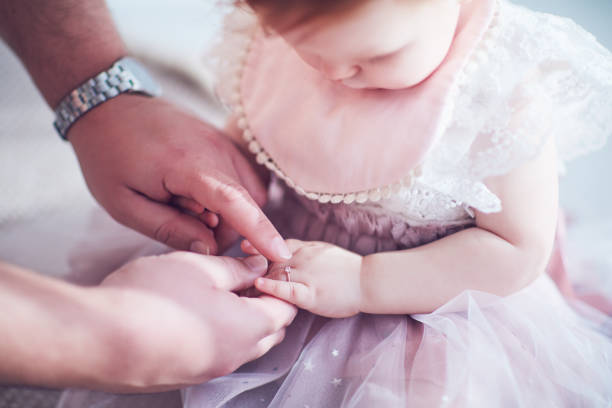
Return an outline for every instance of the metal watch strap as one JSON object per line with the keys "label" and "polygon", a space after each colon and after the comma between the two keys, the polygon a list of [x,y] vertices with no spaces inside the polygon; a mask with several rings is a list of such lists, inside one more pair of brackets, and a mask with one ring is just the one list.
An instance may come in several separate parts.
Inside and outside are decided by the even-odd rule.
{"label": "metal watch strap", "polygon": [[[93,108],[125,92],[136,92],[151,96],[161,93],[156,85],[152,88],[143,82],[153,83],[152,81],[135,60],[129,57],[125,57],[115,62],[108,70],[100,73],[79,86],[62,99],[55,110],[55,117],[54,126],[63,139],[67,140],[66,135],[69,129],[80,117]],[[137,74],[147,76],[145,82]]]}

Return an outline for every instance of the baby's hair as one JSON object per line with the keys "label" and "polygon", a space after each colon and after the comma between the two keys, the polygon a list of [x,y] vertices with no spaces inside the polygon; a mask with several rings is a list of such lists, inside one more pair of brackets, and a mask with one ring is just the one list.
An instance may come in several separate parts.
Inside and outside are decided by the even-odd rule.
{"label": "baby's hair", "polygon": [[264,26],[273,30],[279,33],[285,32],[291,29],[325,16],[339,15],[353,9],[362,4],[368,0],[236,0],[237,4],[246,4],[257,13]]}

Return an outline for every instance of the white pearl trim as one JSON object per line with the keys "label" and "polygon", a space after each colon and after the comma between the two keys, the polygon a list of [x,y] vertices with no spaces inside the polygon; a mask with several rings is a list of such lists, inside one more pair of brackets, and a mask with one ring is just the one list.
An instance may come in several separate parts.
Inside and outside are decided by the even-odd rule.
{"label": "white pearl trim", "polygon": [[[421,164],[417,166],[399,181],[384,186],[362,191],[347,193],[314,192],[305,190],[299,186],[288,176],[279,167],[259,143],[249,126],[242,100],[240,91],[243,72],[252,46],[254,35],[252,35],[247,44],[244,51],[241,55],[235,78],[236,82],[232,88],[236,91],[232,94],[233,112],[238,116],[237,125],[242,131],[242,138],[248,145],[248,149],[255,157],[257,163],[263,165],[283,181],[299,195],[320,203],[347,204],[357,203],[362,204],[368,201],[375,202],[389,198],[394,195],[406,194],[422,174]],[[483,62],[488,60],[489,50],[495,46],[495,39],[499,31],[497,20],[499,14],[500,0],[497,0],[491,22],[476,48],[469,57],[459,73],[454,92],[458,92],[461,87],[466,83],[469,75],[475,73]]]}

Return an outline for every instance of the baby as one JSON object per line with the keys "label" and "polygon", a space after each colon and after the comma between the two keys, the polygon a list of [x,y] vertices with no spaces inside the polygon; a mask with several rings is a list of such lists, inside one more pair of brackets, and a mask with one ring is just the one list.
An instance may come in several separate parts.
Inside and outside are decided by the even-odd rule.
{"label": "baby", "polygon": [[[363,172],[382,171],[388,181],[394,182],[404,176],[394,168],[400,160],[406,175],[423,160],[425,156],[410,153],[413,144],[431,144],[431,130],[406,123],[401,116],[419,107],[405,106],[390,115],[373,110],[394,109],[393,103],[433,104],[439,91],[417,95],[405,90],[441,80],[432,76],[449,53],[460,18],[461,3],[447,0],[417,1],[344,1],[325,13],[327,2],[299,2],[293,7],[278,5],[285,2],[261,1],[249,2],[264,26],[278,33],[303,62],[318,72],[332,96],[324,95],[335,111],[328,115],[320,108],[307,106],[319,116],[307,115],[324,136],[293,128],[290,133],[281,119],[273,136],[260,136],[260,132],[251,132],[293,180],[307,191],[350,192],[342,183],[345,178],[368,178]],[[522,289],[544,272],[552,250],[557,221],[558,193],[556,149],[551,137],[547,139],[536,156],[506,173],[486,179],[485,186],[503,202],[503,211],[474,211],[473,217],[465,210],[462,215],[471,218],[470,227],[425,245],[402,251],[361,250],[350,245],[351,252],[331,243],[289,241],[294,254],[290,262],[272,266],[272,276],[256,280],[256,287],[260,290],[293,303],[316,314],[329,317],[349,317],[358,313],[395,314],[430,313],[465,290],[474,289],[504,296]],[[352,155],[343,158],[343,169],[325,170],[326,180],[313,180],[300,174],[312,171],[314,163],[300,154],[317,160],[328,155],[317,150],[321,138],[342,140],[334,142],[322,141],[335,147],[338,156],[348,149]],[[355,134],[330,123],[353,119],[353,115],[365,115],[373,124]],[[486,2],[475,2],[469,6],[472,18],[480,18],[481,9],[495,6]],[[287,146],[280,154],[272,154],[274,147],[265,145],[267,140]],[[288,90],[296,101],[304,101],[308,91]],[[299,142],[314,138],[309,151],[300,151]],[[280,162],[287,149],[295,165]],[[359,166],[364,158],[373,155],[373,166]],[[389,160],[377,161],[376,156],[390,150]],[[381,128],[376,123],[379,119],[394,120],[394,122]],[[246,241],[242,250],[254,254],[252,246]],[[364,148],[349,147],[357,137]],[[346,103],[355,102],[355,107],[337,106],[338,102]],[[364,182],[364,186],[377,188],[385,185]],[[384,201],[375,200],[384,213]],[[435,114],[421,119],[436,121]],[[293,88],[313,86],[306,82]],[[354,252],[376,252],[362,256]],[[318,167],[328,166],[324,161]]]}
{"label": "baby", "polygon": [[[268,277],[256,280],[256,289],[300,306],[315,315],[341,319],[328,320],[305,313],[299,317],[282,347],[224,379],[187,390],[186,405],[303,407],[496,406],[593,406],[612,402],[611,332],[596,325],[612,320],[580,302],[586,313],[577,314],[567,301],[577,306],[568,287],[556,237],[558,221],[558,175],[564,159],[599,145],[612,130],[612,56],[573,22],[493,0],[301,1],[248,0],[259,23],[237,25],[246,39],[236,56],[234,70],[225,69],[219,92],[234,112],[229,133],[273,173],[271,218],[289,240],[294,257],[286,263],[272,265]],[[595,305],[612,313],[610,295]],[[244,252],[256,253],[248,242],[242,242]],[[215,397],[223,389],[228,402]]]}
{"label": "baby", "polygon": [[[257,279],[255,288],[305,309],[290,329],[282,346],[227,377],[185,391],[184,406],[298,407],[505,406],[607,406],[612,402],[612,343],[610,294],[589,305],[576,299],[567,280],[558,235],[558,175],[564,160],[601,145],[612,129],[612,55],[572,21],[492,0],[389,0],[303,1],[247,0],[257,19],[250,20],[238,11],[229,18],[225,47],[235,45],[236,52],[224,55],[219,94],[234,112],[227,132],[272,174],[270,217],[288,240],[293,256],[289,262],[271,265],[269,276]],[[257,253],[246,240],[241,246],[246,253]]]}

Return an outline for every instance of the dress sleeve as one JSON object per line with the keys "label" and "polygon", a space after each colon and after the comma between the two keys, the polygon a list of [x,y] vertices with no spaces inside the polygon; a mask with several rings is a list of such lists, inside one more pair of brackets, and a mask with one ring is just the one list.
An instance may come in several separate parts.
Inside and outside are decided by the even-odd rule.
{"label": "dress sleeve", "polygon": [[486,178],[505,174],[537,156],[550,136],[555,138],[562,171],[564,162],[603,146],[612,130],[612,54],[589,33],[569,19],[528,10],[502,1],[498,18],[495,38],[490,38],[486,52],[482,50],[464,68],[464,78],[458,85],[454,109],[444,134],[422,165],[422,182],[462,203],[483,212],[501,212],[502,202],[483,184]]}

